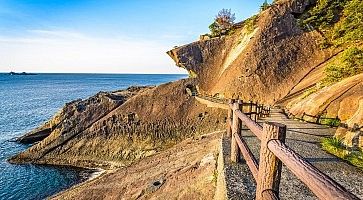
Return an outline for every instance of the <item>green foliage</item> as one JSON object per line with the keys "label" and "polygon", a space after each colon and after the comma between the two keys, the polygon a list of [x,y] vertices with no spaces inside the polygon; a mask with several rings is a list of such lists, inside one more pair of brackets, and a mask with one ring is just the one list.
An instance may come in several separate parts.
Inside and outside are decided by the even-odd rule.
{"label": "green foliage", "polygon": [[190,78],[197,78],[197,74],[192,70],[188,70],[189,79]]}
{"label": "green foliage", "polygon": [[320,123],[326,125],[334,127],[338,127],[340,125],[341,121],[340,119],[321,119]]}
{"label": "green foliage", "polygon": [[218,176],[218,171],[216,170],[213,171],[213,175],[212,182],[216,185],[217,184]]}
{"label": "green foliage", "polygon": [[363,38],[363,1],[361,0],[351,0],[344,8],[343,13],[343,17],[344,19],[334,27],[333,34],[333,39],[336,40],[336,44],[339,45],[344,43],[345,42],[350,41],[354,42],[357,41],[361,41]]}
{"label": "green foliage", "polygon": [[363,50],[356,47],[352,47],[352,48],[347,49],[343,54],[339,65],[335,64],[332,64],[326,67],[325,70],[326,77],[322,80],[322,85],[327,86],[340,81],[344,79],[345,78],[353,76],[358,74],[363,73]]}
{"label": "green foliage", "polygon": [[212,37],[216,37],[229,34],[229,32],[233,30],[233,27],[235,18],[235,14],[233,13],[231,13],[231,9],[221,9],[223,10],[219,11],[213,23],[209,25],[209,27],[211,34]]}
{"label": "green foliage", "polygon": [[334,137],[330,137],[332,138],[326,138],[322,139],[321,143],[324,150],[326,150],[330,152],[335,152],[342,149],[345,149],[345,147],[342,141],[342,140],[339,139]]}
{"label": "green foliage", "polygon": [[270,5],[267,1],[268,0],[265,0],[265,1],[260,7],[260,11],[263,11],[269,8],[270,6]]}
{"label": "green foliage", "polygon": [[363,152],[361,151],[353,151],[355,152],[348,151],[341,140],[333,137],[334,138],[324,138],[321,142],[322,148],[329,153],[347,161],[353,165],[363,169]]}
{"label": "green foliage", "polygon": [[256,26],[258,19],[258,15],[255,15],[249,18],[244,21],[244,26],[247,32],[247,33],[251,33],[256,27]]}
{"label": "green foliage", "polygon": [[352,43],[363,39],[363,0],[318,0],[315,6],[307,11],[301,16],[299,20],[299,24],[307,30],[318,30],[325,36],[325,40],[322,42],[321,47],[323,48],[327,48],[333,45],[336,46],[342,45],[348,43]]}
{"label": "green foliage", "polygon": [[313,26],[314,28],[318,28],[320,29],[328,27],[332,25],[338,21],[340,16],[340,14],[344,7],[344,5],[347,0],[318,0],[315,6],[307,12],[303,14],[300,20],[300,24],[305,27],[308,27]]}
{"label": "green foliage", "polygon": [[314,88],[311,88],[307,90],[303,93],[302,99],[305,99],[306,98],[317,91],[319,89],[316,87],[312,87]]}

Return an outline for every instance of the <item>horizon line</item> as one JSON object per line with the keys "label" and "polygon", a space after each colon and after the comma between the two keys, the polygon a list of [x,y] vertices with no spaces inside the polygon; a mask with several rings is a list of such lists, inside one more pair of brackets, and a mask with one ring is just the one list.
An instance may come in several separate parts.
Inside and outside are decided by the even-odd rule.
{"label": "horizon line", "polygon": [[[33,72],[26,72],[24,73],[42,74],[120,74],[137,75],[188,75],[188,73],[147,73],[129,72],[124,72],[126,73],[120,72],[121,73],[115,72],[35,72],[31,71]],[[8,74],[11,72],[19,73],[23,73],[23,71],[18,72],[14,71],[4,72],[5,71],[0,71],[0,74]]]}

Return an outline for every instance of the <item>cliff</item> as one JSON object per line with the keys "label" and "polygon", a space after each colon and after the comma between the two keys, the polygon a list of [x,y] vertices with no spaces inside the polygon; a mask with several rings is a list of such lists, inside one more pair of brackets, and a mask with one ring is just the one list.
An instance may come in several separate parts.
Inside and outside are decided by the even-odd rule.
{"label": "cliff", "polygon": [[[64,108],[45,124],[20,138],[20,142],[28,143],[39,142],[23,152],[10,158],[11,163],[29,163],[67,165],[109,168],[125,166],[169,148],[187,138],[196,138],[203,134],[225,129],[226,111],[221,109],[207,107],[190,95],[190,89],[196,89],[200,93],[226,98],[237,98],[258,101],[262,103],[284,107],[297,117],[322,115],[326,117],[338,118],[350,126],[362,126],[363,95],[362,72],[343,78],[320,87],[322,82],[328,77],[326,69],[345,52],[347,48],[361,43],[355,42],[322,48],[326,43],[329,30],[312,29],[310,24],[302,26],[300,21],[306,21],[303,17],[316,10],[317,0],[280,0],[259,14],[239,24],[232,34],[214,38],[207,38],[167,51],[168,55],[175,61],[176,65],[185,69],[190,73],[190,78],[153,87],[133,87],[125,90],[108,93],[100,93],[85,100],[79,100],[66,104]],[[339,13],[344,9],[340,8],[337,16],[345,19],[350,16],[341,17]],[[187,155],[179,158],[183,160]]]}
{"label": "cliff", "polygon": [[157,87],[130,88],[126,90],[110,93],[100,93],[85,100],[77,100],[66,105],[57,115],[44,125],[20,140],[25,141],[34,135],[48,129],[48,136],[25,151],[9,159],[10,163],[28,163],[70,165],[89,167],[101,167],[106,168],[122,166],[139,159],[153,154],[188,137],[197,136],[203,133],[225,128],[225,114],[223,110],[207,107],[199,103],[185,91],[187,87],[194,84],[194,80],[180,80],[180,81],[164,84]]}
{"label": "cliff", "polygon": [[256,16],[243,22],[241,28],[236,29],[234,34],[195,42],[184,46],[178,47],[168,52],[178,66],[184,68],[193,74],[195,74],[198,81],[200,93],[206,93],[228,98],[235,97],[239,97],[247,100],[251,99],[266,103],[272,104],[288,94],[291,89],[313,68],[323,62],[333,54],[330,50],[321,50],[318,45],[322,39],[321,33],[314,31],[304,31],[302,27],[298,25],[298,16],[302,14],[311,5],[313,1],[305,0],[279,1],[268,9]]}
{"label": "cliff", "polygon": [[[346,128],[340,128],[337,133],[337,137],[344,138],[347,131],[351,129],[363,131],[363,124],[361,114],[363,109],[361,105],[362,97],[361,73],[363,73],[362,49],[363,31],[363,18],[356,13],[363,13],[363,2],[355,0],[343,1],[281,0],[271,5],[268,9],[240,23],[233,34],[212,38],[202,37],[199,41],[170,50],[167,54],[175,61],[177,66],[184,68],[198,81],[199,93],[228,98],[237,98],[258,101],[263,103],[282,106],[295,116],[314,123],[317,117],[328,118],[337,118],[337,122],[332,119],[327,120],[329,124],[343,122]],[[348,133],[350,141],[357,132]]]}

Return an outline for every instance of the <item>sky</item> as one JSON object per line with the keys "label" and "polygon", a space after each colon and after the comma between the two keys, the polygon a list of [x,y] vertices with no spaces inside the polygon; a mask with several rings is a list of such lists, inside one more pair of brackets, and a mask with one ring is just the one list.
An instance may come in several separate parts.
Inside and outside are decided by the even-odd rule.
{"label": "sky", "polygon": [[199,35],[209,32],[208,28],[218,11],[224,8],[231,9],[236,15],[236,23],[258,12],[260,6],[265,0],[113,0],[0,0],[0,72],[7,72],[14,71],[18,72],[71,73],[187,73],[182,69],[178,68],[166,52],[174,47],[189,43],[198,40]]}

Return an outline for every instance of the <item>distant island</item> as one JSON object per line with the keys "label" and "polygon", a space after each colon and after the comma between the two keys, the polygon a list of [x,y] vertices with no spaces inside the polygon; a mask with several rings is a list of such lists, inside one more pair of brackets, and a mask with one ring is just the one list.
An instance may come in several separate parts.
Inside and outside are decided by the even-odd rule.
{"label": "distant island", "polygon": [[19,73],[13,72],[12,71],[8,74],[11,75],[38,75],[34,73],[29,73],[23,72]]}

